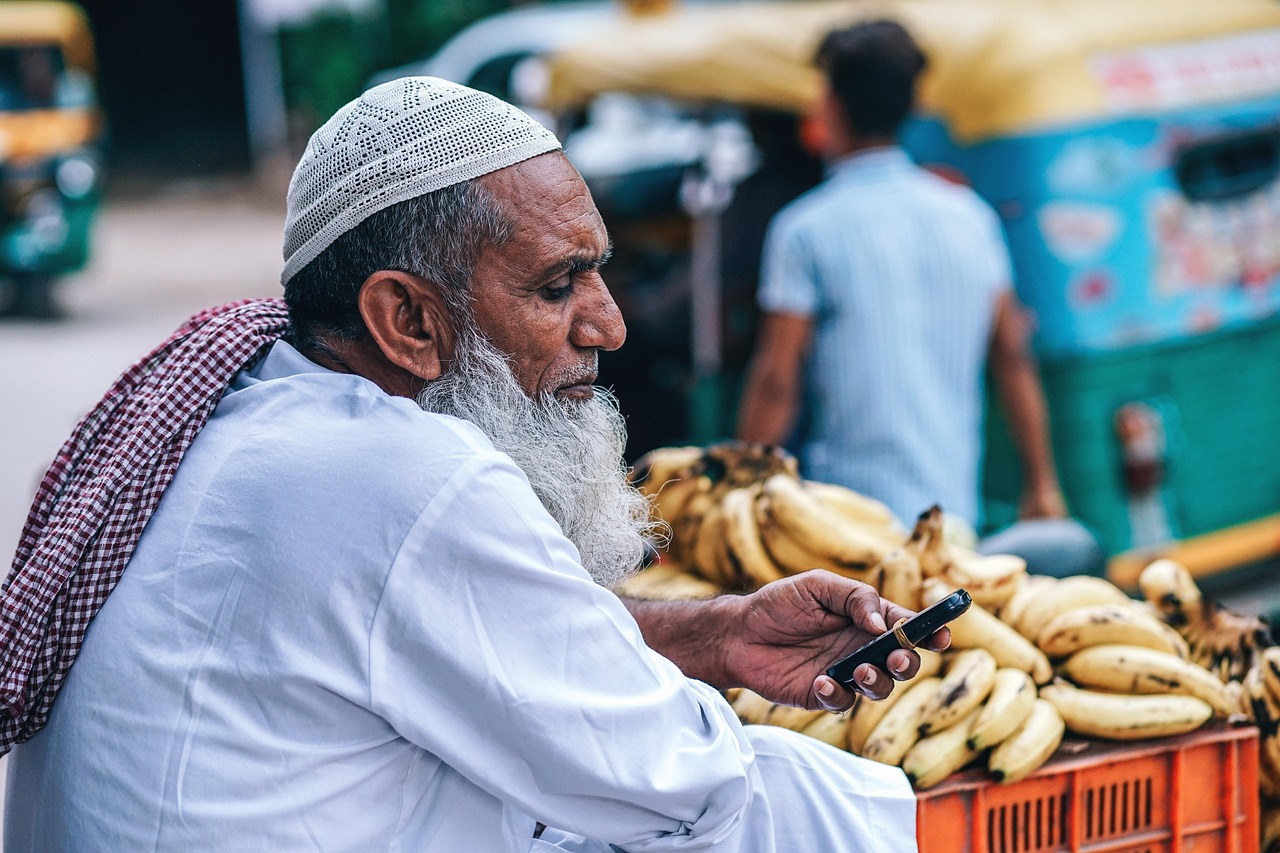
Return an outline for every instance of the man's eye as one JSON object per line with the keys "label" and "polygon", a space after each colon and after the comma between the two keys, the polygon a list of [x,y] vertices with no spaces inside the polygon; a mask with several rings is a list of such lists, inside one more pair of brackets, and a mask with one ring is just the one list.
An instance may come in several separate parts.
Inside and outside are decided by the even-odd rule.
{"label": "man's eye", "polygon": [[573,289],[573,284],[571,279],[566,277],[558,280],[554,283],[546,286],[541,289],[541,293],[546,301],[554,302],[561,301],[568,298]]}

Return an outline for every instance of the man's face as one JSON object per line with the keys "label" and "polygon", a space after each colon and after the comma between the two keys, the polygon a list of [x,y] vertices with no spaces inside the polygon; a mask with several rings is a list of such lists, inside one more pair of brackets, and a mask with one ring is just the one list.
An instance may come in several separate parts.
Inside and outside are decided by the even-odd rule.
{"label": "man's face", "polygon": [[510,367],[521,387],[530,396],[551,394],[563,401],[590,399],[596,375],[598,350],[616,350],[625,340],[625,327],[620,312],[598,270],[610,251],[607,233],[585,183],[563,154],[549,152],[491,174],[483,179],[514,225],[514,237],[504,245],[483,249],[476,261],[472,281],[474,316],[480,330],[510,361]]}

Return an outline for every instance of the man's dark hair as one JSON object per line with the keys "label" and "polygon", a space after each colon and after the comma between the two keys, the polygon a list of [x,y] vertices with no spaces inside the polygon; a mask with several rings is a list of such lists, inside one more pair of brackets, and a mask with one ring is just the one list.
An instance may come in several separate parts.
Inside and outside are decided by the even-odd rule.
{"label": "man's dark hair", "polygon": [[817,52],[815,62],[825,73],[832,91],[842,107],[853,130],[862,136],[892,138],[913,107],[915,80],[926,64],[926,58],[905,28],[891,20],[876,20],[857,24],[830,32],[823,40]]}
{"label": "man's dark hair", "polygon": [[438,284],[452,316],[464,322],[470,318],[469,285],[474,265],[483,246],[505,243],[515,230],[494,196],[476,180],[470,180],[394,204],[371,215],[339,237],[286,283],[284,292],[291,323],[289,341],[303,351],[323,346],[321,339],[327,335],[353,342],[370,338],[358,308],[358,294],[367,277],[378,270],[397,270],[418,276]]}

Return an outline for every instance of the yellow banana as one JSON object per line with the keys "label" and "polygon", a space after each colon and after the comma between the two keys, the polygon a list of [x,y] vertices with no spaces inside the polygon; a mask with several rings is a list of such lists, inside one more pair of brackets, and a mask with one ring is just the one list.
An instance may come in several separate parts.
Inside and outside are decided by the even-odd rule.
{"label": "yellow banana", "polygon": [[886,714],[908,691],[909,686],[916,682],[913,681],[897,685],[891,693],[882,700],[873,700],[866,697],[860,697],[854,706],[846,733],[845,748],[855,754],[864,755],[864,746],[869,735]]}
{"label": "yellow banana", "polygon": [[630,597],[654,600],[710,598],[722,593],[718,586],[666,563],[657,563],[629,577],[617,589],[619,594]]}
{"label": "yellow banana", "polygon": [[951,726],[921,739],[910,748],[902,760],[902,768],[916,789],[926,789],[934,786],[969,763],[977,757],[978,752],[967,744],[967,734],[980,709],[975,708]]}
{"label": "yellow banana", "polygon": [[836,747],[844,749],[847,739],[847,731],[849,724],[849,717],[844,714],[823,713],[802,729],[802,733]]}
{"label": "yellow banana", "polygon": [[[717,502],[710,477],[700,476],[689,482],[689,493],[679,501],[678,510],[669,517],[662,515],[670,528],[670,540],[668,544],[668,552],[674,560],[689,569],[694,571],[692,553],[693,547],[707,510]],[[679,481],[671,486],[683,485],[686,481]],[[665,507],[659,510],[663,513],[667,511]]]}
{"label": "yellow banana", "polygon": [[904,548],[895,548],[884,557],[869,573],[868,582],[875,587],[882,597],[902,606],[915,610],[920,608],[920,597],[922,577],[918,559],[909,551]]}
{"label": "yellow banana", "polygon": [[641,456],[629,473],[629,479],[644,495],[655,495],[669,483],[690,477],[703,457],[703,448],[695,446],[658,447]]}
{"label": "yellow banana", "polygon": [[743,723],[771,725],[801,731],[820,716],[828,712],[821,710],[808,710],[797,707],[775,703],[748,689],[741,689],[737,693],[730,705]]}
{"label": "yellow banana", "polygon": [[947,664],[940,684],[928,703],[921,710],[919,727],[921,736],[926,736],[949,727],[982,705],[992,689],[998,667],[994,657],[984,649],[969,649],[955,653]]}
{"label": "yellow banana", "polygon": [[1158,559],[1147,565],[1139,574],[1138,584],[1144,598],[1160,611],[1167,620],[1184,621],[1189,613],[1198,609],[1201,603],[1202,595],[1190,572],[1182,565],[1170,559]]}
{"label": "yellow banana", "polygon": [[762,494],[756,501],[756,521],[765,550],[777,567],[786,574],[796,574],[816,568],[825,569],[858,580],[867,580],[868,570],[864,565],[846,565],[826,555],[818,554],[805,543],[797,539],[774,519],[770,499]]}
{"label": "yellow banana", "polygon": [[1035,642],[1043,628],[1060,615],[1082,608],[1109,604],[1119,606],[1128,604],[1130,599],[1122,590],[1104,579],[1085,575],[1061,578],[1052,588],[1025,605],[1013,626],[1022,634]]}
{"label": "yellow banana", "polygon": [[1040,575],[1027,575],[1008,600],[995,610],[996,615],[1004,622],[1012,627],[1016,627],[1021,613],[1030,602],[1044,595],[1051,595],[1052,588],[1058,583],[1058,579],[1050,576]]}
{"label": "yellow banana", "polygon": [[1131,740],[1164,737],[1186,733],[1197,729],[1211,718],[1213,710],[1209,704],[1195,697],[1174,694],[1152,695],[1110,694],[1078,688],[1064,681],[1056,681],[1040,688],[1040,697],[1054,704],[1062,716],[1068,729],[1084,736],[1116,740]]}
{"label": "yellow banana", "polygon": [[1183,657],[1188,655],[1186,643],[1166,625],[1126,603],[1122,605],[1097,605],[1079,608],[1062,613],[1047,623],[1038,636],[1037,643],[1050,658],[1066,657],[1086,647],[1105,644],[1127,644],[1148,647]]}
{"label": "yellow banana", "polygon": [[[994,656],[999,666],[1020,669],[1028,673],[1037,684],[1047,683],[1053,676],[1052,666],[1047,656],[1029,640],[979,605],[973,603],[966,612],[949,624],[952,640],[951,648],[956,650],[969,649],[986,649]],[[922,595],[922,606],[933,604],[952,591],[945,583],[934,579],[925,582]]]}
{"label": "yellow banana", "polygon": [[988,770],[998,782],[1007,784],[1021,780],[1037,770],[1050,758],[1062,741],[1065,731],[1065,726],[1062,716],[1053,704],[1037,697],[1033,703],[1031,711],[1026,720],[1010,735],[993,749],[988,758]]}
{"label": "yellow banana", "polygon": [[717,498],[706,507],[689,552],[688,568],[714,583],[726,588],[734,588],[737,579],[731,575],[721,554],[725,535],[725,520],[721,502]]}
{"label": "yellow banana", "polygon": [[755,503],[758,490],[751,488],[735,488],[725,493],[721,500],[721,510],[724,516],[726,545],[730,557],[744,578],[748,587],[758,587],[786,576],[772,561],[762,543],[755,516]]}
{"label": "yellow banana", "polygon": [[997,670],[992,690],[974,720],[968,734],[968,743],[971,748],[980,751],[1000,743],[1012,734],[1029,716],[1037,696],[1037,690],[1030,676],[1023,670],[1005,667]]}
{"label": "yellow banana", "polygon": [[975,555],[964,558],[955,555],[958,549],[948,546],[954,557],[942,567],[938,576],[954,588],[965,588],[975,602],[990,610],[998,608],[1010,599],[1026,577],[1026,561],[1020,557],[1005,554],[984,556]]}
{"label": "yellow banana", "polygon": [[1280,702],[1267,690],[1260,666],[1255,666],[1247,672],[1242,685],[1251,709],[1253,721],[1259,731],[1260,758],[1264,762],[1269,762],[1273,769],[1280,771]]}
{"label": "yellow banana", "polygon": [[866,526],[900,542],[906,541],[906,533],[888,506],[879,501],[840,485],[808,480],[804,480],[803,486],[815,499],[851,523]]}
{"label": "yellow banana", "polygon": [[1263,682],[1269,694],[1276,702],[1280,704],[1280,646],[1270,646],[1261,650],[1258,657],[1257,666],[1262,676]]}
{"label": "yellow banana", "polygon": [[868,533],[863,529],[843,522],[841,518],[807,492],[796,478],[783,474],[776,474],[764,481],[764,493],[768,496],[771,515],[793,537],[818,553],[829,557],[843,564],[858,565],[868,568],[880,561],[891,548],[884,539]]}
{"label": "yellow banana", "polygon": [[898,765],[907,751],[919,738],[920,712],[931,699],[942,681],[938,676],[914,679],[898,688],[907,687],[903,696],[884,713],[864,741],[860,754],[864,757],[887,764]]}
{"label": "yellow banana", "polygon": [[1207,702],[1218,716],[1226,717],[1238,711],[1238,706],[1231,698],[1224,683],[1203,667],[1170,653],[1140,646],[1113,644],[1105,644],[1084,648],[1071,655],[1062,666],[1063,675],[1079,686],[1117,693],[1148,694],[1171,693],[1193,696]]}
{"label": "yellow banana", "polygon": [[[918,648],[915,650],[920,660],[920,665],[915,677],[918,678],[936,675],[941,672],[943,661],[943,654],[922,648]],[[895,691],[903,689],[899,686]]]}

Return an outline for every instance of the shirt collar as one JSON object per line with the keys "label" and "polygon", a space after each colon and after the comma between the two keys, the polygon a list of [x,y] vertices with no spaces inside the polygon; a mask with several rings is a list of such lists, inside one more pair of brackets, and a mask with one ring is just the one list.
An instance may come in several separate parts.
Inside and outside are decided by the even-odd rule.
{"label": "shirt collar", "polygon": [[887,172],[896,172],[913,166],[912,161],[900,146],[886,146],[856,152],[842,157],[832,162],[828,168],[828,177],[833,178],[845,178],[876,175]]}
{"label": "shirt collar", "polygon": [[241,375],[245,385],[274,380],[305,373],[337,374],[336,372],[322,366],[307,358],[285,341],[279,340],[274,343],[266,356]]}

